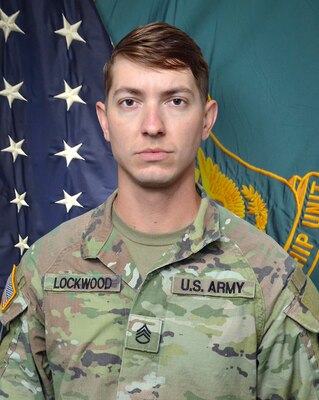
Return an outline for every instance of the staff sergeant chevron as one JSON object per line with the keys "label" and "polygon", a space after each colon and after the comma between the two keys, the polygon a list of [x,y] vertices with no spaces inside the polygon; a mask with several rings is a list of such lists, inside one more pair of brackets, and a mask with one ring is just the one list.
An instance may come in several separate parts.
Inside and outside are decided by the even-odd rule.
{"label": "staff sergeant chevron", "polygon": [[141,328],[137,330],[136,335],[136,341],[141,344],[146,344],[150,342],[151,338],[151,332],[145,323]]}

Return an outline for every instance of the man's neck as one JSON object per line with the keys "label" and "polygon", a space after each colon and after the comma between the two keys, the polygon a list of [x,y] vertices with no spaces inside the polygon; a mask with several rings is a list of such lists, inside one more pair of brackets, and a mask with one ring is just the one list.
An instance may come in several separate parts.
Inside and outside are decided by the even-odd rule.
{"label": "man's neck", "polygon": [[195,183],[188,185],[182,185],[180,188],[172,187],[156,189],[136,187],[122,187],[119,185],[118,195],[115,201],[115,207],[117,212],[120,217],[126,224],[139,231],[147,233],[166,233],[175,231],[183,228],[191,224],[194,220],[197,214],[201,201],[196,189]]}

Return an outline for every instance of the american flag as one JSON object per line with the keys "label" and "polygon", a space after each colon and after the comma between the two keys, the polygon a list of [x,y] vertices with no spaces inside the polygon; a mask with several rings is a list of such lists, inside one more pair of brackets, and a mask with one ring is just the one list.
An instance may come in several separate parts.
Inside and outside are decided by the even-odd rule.
{"label": "american flag", "polygon": [[0,293],[14,264],[18,264],[21,257],[34,241],[64,221],[79,215],[102,203],[117,185],[116,166],[110,147],[105,141],[97,120],[95,110],[95,101],[104,99],[102,69],[112,47],[92,0],[0,0],[0,228]]}

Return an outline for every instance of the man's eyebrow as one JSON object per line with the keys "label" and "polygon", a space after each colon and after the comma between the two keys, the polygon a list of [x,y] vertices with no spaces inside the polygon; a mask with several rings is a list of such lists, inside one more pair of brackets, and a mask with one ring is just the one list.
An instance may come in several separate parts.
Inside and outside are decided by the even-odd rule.
{"label": "man's eyebrow", "polygon": [[185,94],[189,94],[193,95],[193,91],[190,88],[182,86],[180,87],[178,87],[166,90],[161,93],[165,96],[172,96],[185,93]]}
{"label": "man's eyebrow", "polygon": [[[175,87],[161,92],[161,96],[172,96],[180,94],[188,94],[193,95],[193,91],[189,88],[184,86],[179,86],[181,87]],[[114,91],[114,96],[117,96],[123,94],[133,95],[140,96],[143,94],[143,91],[133,87],[120,87]]]}
{"label": "man's eyebrow", "polygon": [[140,95],[142,94],[142,91],[138,89],[131,87],[121,87],[114,91],[114,96],[116,96],[122,94]]}

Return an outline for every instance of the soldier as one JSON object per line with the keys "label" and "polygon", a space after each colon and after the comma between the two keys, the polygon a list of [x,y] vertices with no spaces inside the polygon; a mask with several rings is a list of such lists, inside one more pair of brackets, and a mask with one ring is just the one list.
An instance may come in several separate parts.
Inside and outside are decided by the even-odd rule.
{"label": "soldier", "polygon": [[25,255],[20,265],[12,271],[3,296],[1,320],[8,330],[0,348],[0,397],[11,399],[94,399],[143,400],[166,399],[310,400],[319,398],[318,336],[319,328],[319,297],[313,284],[282,248],[269,237],[208,198],[203,189],[194,183],[194,160],[201,141],[207,138],[216,118],[217,103],[208,99],[208,68],[197,45],[181,30],[163,23],[154,23],[135,29],[118,44],[105,68],[105,103],[97,102],[97,113],[106,140],[110,141],[118,166],[119,189],[100,207],[60,226],[34,244]]}

